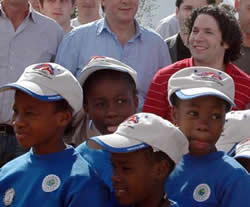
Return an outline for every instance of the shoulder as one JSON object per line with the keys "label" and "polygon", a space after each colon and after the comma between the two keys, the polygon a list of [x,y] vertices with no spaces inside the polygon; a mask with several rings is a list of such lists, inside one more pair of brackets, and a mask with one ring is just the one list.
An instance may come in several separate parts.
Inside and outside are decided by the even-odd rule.
{"label": "shoulder", "polygon": [[172,46],[176,43],[178,34],[176,34],[166,39],[165,41],[169,47],[174,47]]}
{"label": "shoulder", "polygon": [[[28,152],[14,159],[7,163],[3,166],[2,167],[0,173],[1,174],[5,176],[9,175],[13,175],[19,171],[22,171],[27,169],[26,166],[28,162],[28,160],[30,156],[30,152]],[[0,177],[2,177],[1,175]]]}
{"label": "shoulder", "polygon": [[160,20],[160,25],[165,24],[169,24],[178,22],[177,18],[175,13],[172,14]]}
{"label": "shoulder", "polygon": [[148,41],[151,40],[152,42],[152,40],[160,42],[161,44],[165,42],[163,40],[162,38],[159,33],[158,33],[154,30],[150,28],[146,28],[141,25],[140,24],[139,28],[143,38]]}
{"label": "shoulder", "polygon": [[39,27],[43,27],[47,29],[49,29],[53,31],[58,30],[56,31],[63,32],[62,28],[61,27],[55,20],[44,15],[38,12],[34,11],[32,11],[32,17],[34,18],[35,22],[37,22]]}
{"label": "shoulder", "polygon": [[226,68],[226,72],[233,77],[238,77],[247,78],[250,82],[249,75],[243,71],[234,64],[233,63],[229,63]]}

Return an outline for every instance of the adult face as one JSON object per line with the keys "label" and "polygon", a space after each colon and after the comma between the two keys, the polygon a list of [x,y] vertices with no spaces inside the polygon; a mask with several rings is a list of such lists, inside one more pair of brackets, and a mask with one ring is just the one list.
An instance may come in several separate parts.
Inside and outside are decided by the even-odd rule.
{"label": "adult face", "polygon": [[104,5],[106,17],[110,23],[123,24],[132,23],[134,22],[134,18],[138,9],[138,0],[101,0],[103,7]]}
{"label": "adult face", "polygon": [[40,7],[39,0],[29,0],[29,1],[31,4],[33,9],[37,10],[35,11],[40,11]]}
{"label": "adult face", "polygon": [[228,46],[222,39],[222,34],[216,21],[212,16],[204,14],[200,14],[196,19],[193,26],[189,39],[189,48],[191,53],[194,58],[195,64],[198,65],[203,65],[207,66],[214,65],[223,65],[224,63],[224,57],[225,51],[228,47]]}
{"label": "adult face", "polygon": [[182,29],[184,28],[184,24],[185,20],[191,16],[191,14],[194,9],[199,8],[203,6],[207,5],[207,0],[183,0],[183,4],[182,2],[179,8],[176,8],[176,15],[179,21],[180,27]]}
{"label": "adult face", "polygon": [[76,0],[76,5],[78,9],[85,8],[94,8],[98,7],[99,9],[100,4],[100,0]]}
{"label": "adult face", "polygon": [[74,5],[72,5],[72,0],[44,0],[43,5],[41,5],[41,13],[52,18],[57,21],[58,24],[63,25],[68,21],[70,21],[72,15],[74,11]]}
{"label": "adult face", "polygon": [[250,0],[240,0],[239,6],[238,8],[239,20],[241,29],[244,34],[249,35],[250,35]]}

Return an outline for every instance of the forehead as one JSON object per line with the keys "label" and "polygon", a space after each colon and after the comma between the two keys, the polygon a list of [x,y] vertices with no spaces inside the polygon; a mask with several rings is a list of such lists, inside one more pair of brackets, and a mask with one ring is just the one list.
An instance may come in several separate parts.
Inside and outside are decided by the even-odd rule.
{"label": "forehead", "polygon": [[144,163],[146,158],[145,157],[145,151],[143,150],[139,150],[137,151],[125,153],[111,153],[111,160],[112,162],[116,162],[120,164],[133,164]]}
{"label": "forehead", "polygon": [[216,20],[213,16],[206,14],[199,14],[195,20],[194,23],[193,27],[196,27],[205,29],[209,29],[218,30],[220,33],[220,30],[218,24]]}
{"label": "forehead", "polygon": [[200,97],[187,100],[182,100],[178,102],[183,106],[199,108],[213,109],[225,110],[225,106],[226,102],[220,98],[219,98],[215,96],[202,96]]}

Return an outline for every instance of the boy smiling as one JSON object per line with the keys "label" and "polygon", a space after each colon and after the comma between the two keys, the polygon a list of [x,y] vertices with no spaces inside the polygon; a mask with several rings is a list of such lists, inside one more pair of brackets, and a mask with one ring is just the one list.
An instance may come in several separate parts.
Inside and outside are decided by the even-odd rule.
{"label": "boy smiling", "polygon": [[[82,107],[82,90],[80,84],[68,70],[59,65],[52,63],[33,64],[26,68],[24,72],[17,82],[8,84],[1,87],[1,91],[6,90],[15,90],[13,122],[15,132],[19,143],[25,147],[32,148],[29,152],[11,161],[2,167],[0,171],[0,206],[16,206],[23,207],[40,205],[50,207],[72,206],[79,207],[84,203],[84,206],[106,206],[106,189],[102,183],[84,159],[76,152],[74,148],[64,143],[62,136],[71,126],[72,117],[76,115]],[[89,195],[96,195],[94,199]]]}

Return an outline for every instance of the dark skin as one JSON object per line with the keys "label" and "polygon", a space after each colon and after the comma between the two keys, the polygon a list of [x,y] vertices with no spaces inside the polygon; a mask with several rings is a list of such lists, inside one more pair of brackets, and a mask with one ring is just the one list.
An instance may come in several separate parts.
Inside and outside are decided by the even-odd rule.
{"label": "dark skin", "polygon": [[149,157],[147,149],[126,153],[111,153],[111,160],[113,168],[113,174],[112,178],[113,186],[115,190],[115,194],[119,202],[123,205],[133,205],[137,207],[153,207],[164,206],[168,206],[170,201],[166,200],[162,203],[161,203],[164,193],[164,182],[169,173],[168,162],[165,160],[155,161]]}
{"label": "dark skin", "polygon": [[16,135],[17,140],[23,147],[28,148],[32,147],[35,153],[39,154],[43,154],[54,153],[62,150],[66,148],[66,146],[62,139],[63,132],[66,127],[70,122],[72,118],[72,113],[70,110],[60,111],[56,111],[56,104],[53,102],[47,102],[38,100],[27,94],[18,90],[17,89],[15,96],[15,100],[13,108],[14,113],[13,116],[13,124]]}
{"label": "dark skin", "polygon": [[246,158],[238,158],[236,159],[250,174],[250,159]]}
{"label": "dark skin", "polygon": [[113,133],[119,124],[132,114],[136,113],[137,108],[138,104],[138,99],[136,95],[132,92],[131,88],[127,85],[127,81],[121,80],[115,80],[111,78],[105,77],[104,79],[98,80],[98,84],[95,83],[90,85],[88,93],[87,102],[84,106],[85,111],[89,114],[90,117],[93,121],[96,127],[102,134],[106,134]]}
{"label": "dark skin", "polygon": [[204,96],[188,100],[179,100],[178,98],[176,104],[173,109],[173,117],[176,124],[182,131],[188,139],[189,143],[189,150],[191,155],[198,156],[206,155],[213,152],[217,151],[215,145],[221,134],[222,133],[225,120],[226,109],[226,105],[224,101],[214,96]]}

